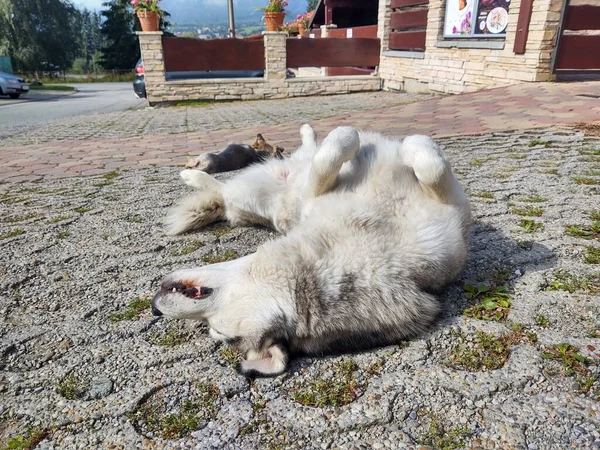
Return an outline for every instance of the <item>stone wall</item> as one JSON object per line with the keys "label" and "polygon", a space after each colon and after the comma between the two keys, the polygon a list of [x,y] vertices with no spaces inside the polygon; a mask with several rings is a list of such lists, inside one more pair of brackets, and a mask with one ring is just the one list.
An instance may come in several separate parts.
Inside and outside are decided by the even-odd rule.
{"label": "stone wall", "polygon": [[555,39],[559,25],[562,0],[534,0],[525,54],[514,54],[513,49],[521,0],[512,0],[510,5],[509,20],[505,40],[447,39],[442,38],[446,0],[430,0],[429,5],[425,52],[409,52],[389,51],[389,26],[391,14],[390,4],[392,0],[379,0],[379,24],[378,35],[382,43],[382,51],[379,72],[385,90],[399,90],[427,92],[460,93],[524,82],[547,81],[551,79],[551,62]]}
{"label": "stone wall", "polygon": [[329,95],[365,91],[381,91],[381,79],[377,76],[364,76],[308,77],[286,78],[286,45],[287,33],[264,33],[265,55],[265,78],[205,79],[166,81],[161,32],[139,32],[140,48],[145,71],[147,99],[151,106],[162,103],[192,100],[242,100],[271,99],[317,95]]}

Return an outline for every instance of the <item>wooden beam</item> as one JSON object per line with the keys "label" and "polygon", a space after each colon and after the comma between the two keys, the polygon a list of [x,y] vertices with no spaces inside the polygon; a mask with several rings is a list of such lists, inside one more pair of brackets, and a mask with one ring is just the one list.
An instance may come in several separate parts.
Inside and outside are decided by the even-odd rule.
{"label": "wooden beam", "polygon": [[529,26],[531,19],[533,3],[533,0],[521,0],[517,24],[516,34],[513,49],[514,53],[519,54],[524,54],[526,50],[527,39],[528,39]]}
{"label": "wooden beam", "polygon": [[401,11],[397,11],[393,12],[391,18],[390,23],[390,27],[393,29],[403,28],[426,27],[427,23],[427,17],[428,9],[417,9],[419,10]]}
{"label": "wooden beam", "polygon": [[399,8],[411,6],[424,5],[429,3],[429,0],[391,0],[391,8]]}
{"label": "wooden beam", "polygon": [[394,50],[425,51],[426,31],[405,31],[403,32],[391,32],[389,36],[389,50]]}

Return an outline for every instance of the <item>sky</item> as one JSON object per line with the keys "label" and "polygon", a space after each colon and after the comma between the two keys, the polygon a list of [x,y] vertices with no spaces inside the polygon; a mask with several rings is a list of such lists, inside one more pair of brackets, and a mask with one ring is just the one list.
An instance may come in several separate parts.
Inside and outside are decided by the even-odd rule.
{"label": "sky", "polygon": [[[100,10],[102,3],[106,0],[72,0],[73,4],[77,7],[81,9],[86,8],[90,10]],[[227,6],[227,1],[225,0],[204,0],[204,3],[209,4],[217,5],[222,4],[220,5]],[[173,0],[176,1],[178,0]]]}

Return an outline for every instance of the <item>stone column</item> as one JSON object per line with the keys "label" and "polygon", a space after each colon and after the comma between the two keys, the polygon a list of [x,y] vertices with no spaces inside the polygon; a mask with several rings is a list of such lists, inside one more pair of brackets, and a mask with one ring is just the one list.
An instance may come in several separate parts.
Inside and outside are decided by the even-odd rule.
{"label": "stone column", "polygon": [[287,66],[286,55],[286,40],[288,36],[287,32],[264,32],[265,64],[265,72],[264,77],[270,85],[283,85],[283,81],[286,77]]}
{"label": "stone column", "polygon": [[161,102],[165,93],[165,81],[166,83],[162,41],[163,32],[158,32],[137,32],[139,39],[142,60],[144,65],[146,94],[148,102],[150,106]]}

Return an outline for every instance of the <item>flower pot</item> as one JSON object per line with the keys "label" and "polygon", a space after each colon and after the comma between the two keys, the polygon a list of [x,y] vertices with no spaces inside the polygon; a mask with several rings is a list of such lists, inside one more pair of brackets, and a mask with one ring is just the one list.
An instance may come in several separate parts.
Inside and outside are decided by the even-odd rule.
{"label": "flower pot", "polygon": [[298,29],[299,35],[303,35],[303,34],[306,30],[306,26],[303,24],[298,24]]}
{"label": "flower pot", "polygon": [[282,29],[285,17],[285,12],[265,12],[265,18],[267,31],[270,32],[280,31]]}
{"label": "flower pot", "polygon": [[137,15],[143,32],[152,32],[159,31],[159,16],[156,12],[142,11],[137,13]]}

